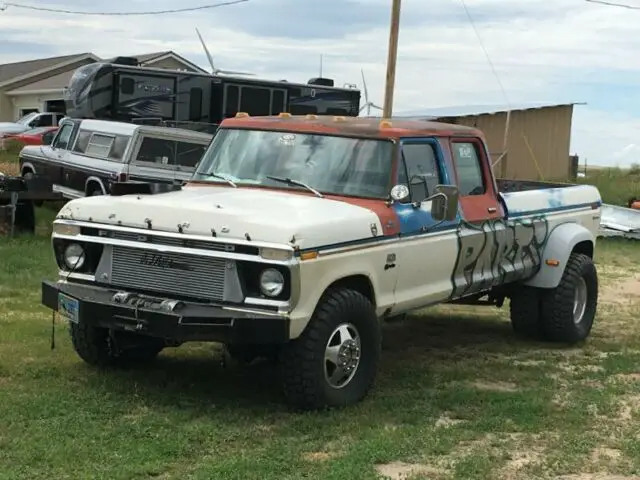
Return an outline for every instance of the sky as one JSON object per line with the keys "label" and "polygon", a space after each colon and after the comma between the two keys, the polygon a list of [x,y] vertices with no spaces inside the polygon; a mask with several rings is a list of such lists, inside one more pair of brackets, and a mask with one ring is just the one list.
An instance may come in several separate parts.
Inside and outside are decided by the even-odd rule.
{"label": "sky", "polygon": [[[638,5],[638,10],[611,7],[581,0],[464,0],[497,74],[496,78],[460,0],[402,0],[401,20],[393,114],[427,114],[435,108],[475,105],[519,106],[523,104],[587,102],[574,107],[571,152],[590,165],[628,166],[640,160],[640,87],[640,0],[627,0],[627,5]],[[103,58],[171,50],[209,70],[208,63],[194,28],[199,28],[218,68],[253,72],[260,77],[304,82],[319,74],[320,55],[323,59],[323,76],[333,78],[337,84],[354,83],[362,89],[361,68],[365,74],[370,102],[383,104],[388,42],[391,0],[250,0],[244,3],[188,13],[141,16],[85,16],[32,11],[9,5],[0,15],[0,63],[90,51]],[[19,4],[86,11],[118,12],[149,11],[214,4],[217,0],[92,0],[15,0]]]}

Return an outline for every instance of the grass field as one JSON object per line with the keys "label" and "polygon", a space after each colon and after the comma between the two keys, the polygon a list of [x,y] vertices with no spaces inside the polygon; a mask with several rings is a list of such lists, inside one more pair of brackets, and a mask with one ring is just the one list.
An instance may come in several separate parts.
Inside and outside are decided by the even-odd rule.
{"label": "grass field", "polygon": [[556,478],[579,479],[622,479],[640,476],[640,372],[639,276],[633,277],[640,259],[640,248],[631,241],[598,241],[597,260],[601,282],[599,313],[591,339],[577,349],[518,341],[511,332],[505,310],[464,307],[439,307],[386,326],[382,367],[375,388],[363,403],[342,411],[302,414],[289,412],[282,403],[274,370],[267,364],[222,367],[217,346],[196,344],[162,352],[156,364],[131,371],[100,371],[83,364],[73,352],[64,323],[56,319],[55,349],[51,349],[52,315],[40,305],[39,281],[56,275],[47,238],[51,214],[40,215],[39,236],[29,239],[0,240],[0,479],[91,478],[128,479],[162,478],[227,479],[371,479],[375,478],[484,479]]}

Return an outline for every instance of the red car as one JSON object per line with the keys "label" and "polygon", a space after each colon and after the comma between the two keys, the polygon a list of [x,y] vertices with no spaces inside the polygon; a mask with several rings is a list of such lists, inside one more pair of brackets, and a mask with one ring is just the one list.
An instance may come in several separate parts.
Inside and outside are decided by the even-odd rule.
{"label": "red car", "polygon": [[37,127],[18,134],[12,134],[4,135],[3,138],[6,142],[11,140],[19,142],[25,145],[50,145],[59,127],[57,126],[49,126],[47,127]]}

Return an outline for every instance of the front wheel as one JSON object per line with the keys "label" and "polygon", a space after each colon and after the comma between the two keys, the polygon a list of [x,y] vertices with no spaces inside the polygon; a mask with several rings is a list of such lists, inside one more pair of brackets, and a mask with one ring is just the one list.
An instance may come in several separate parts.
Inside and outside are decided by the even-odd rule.
{"label": "front wheel", "polygon": [[596,314],[598,297],[598,280],[596,268],[591,258],[585,254],[571,253],[559,285],[555,288],[546,292],[541,305],[543,326],[546,336],[552,341],[573,344],[586,339],[590,334]]}
{"label": "front wheel", "polygon": [[365,397],[374,381],[381,352],[381,329],[372,303],[362,294],[354,290],[337,288],[326,292],[320,301],[309,324],[300,337],[294,340],[282,350],[281,365],[285,397],[292,406],[307,410],[312,410],[328,407],[342,407],[356,403]]}
{"label": "front wheel", "polygon": [[120,344],[124,344],[124,337],[110,334],[108,329],[97,327],[91,325],[70,323],[70,332],[73,346],[78,356],[88,364],[101,367],[116,366],[121,367],[144,363],[154,360],[164,348],[164,342],[155,339],[139,336],[136,342],[123,349]]}

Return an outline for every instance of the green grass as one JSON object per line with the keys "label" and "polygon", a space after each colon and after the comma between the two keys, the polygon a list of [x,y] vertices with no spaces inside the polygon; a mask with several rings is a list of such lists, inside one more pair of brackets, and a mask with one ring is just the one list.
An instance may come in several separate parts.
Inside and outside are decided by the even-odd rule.
{"label": "green grass", "polygon": [[631,197],[635,197],[640,198],[640,172],[637,168],[625,170],[617,168],[600,168],[596,169],[588,170],[586,178],[579,178],[577,183],[590,184],[595,186],[599,189],[602,199],[606,203],[623,206],[627,206],[628,202]]}
{"label": "green grass", "polygon": [[[56,278],[49,244],[47,215],[41,219],[38,237],[0,240],[0,479],[80,478],[139,479],[155,478],[198,479],[374,479],[380,470],[396,478],[413,470],[418,478],[456,479],[549,478],[557,475],[598,472],[631,476],[640,474],[640,443],[637,436],[640,404],[640,381],[635,377],[640,360],[640,327],[636,321],[640,306],[640,289],[629,280],[640,259],[640,248],[631,241],[598,241],[597,260],[602,286],[598,318],[591,339],[578,349],[516,340],[511,331],[504,308],[438,307],[385,327],[383,361],[376,385],[365,401],[350,409],[321,413],[292,413],[283,405],[275,370],[268,364],[221,367],[217,345],[195,344],[164,351],[154,365],[134,370],[97,370],[86,365],[74,354],[63,321],[55,320],[55,349],[51,349],[52,315],[40,303],[40,280]],[[628,294],[628,305],[620,300]]]}

